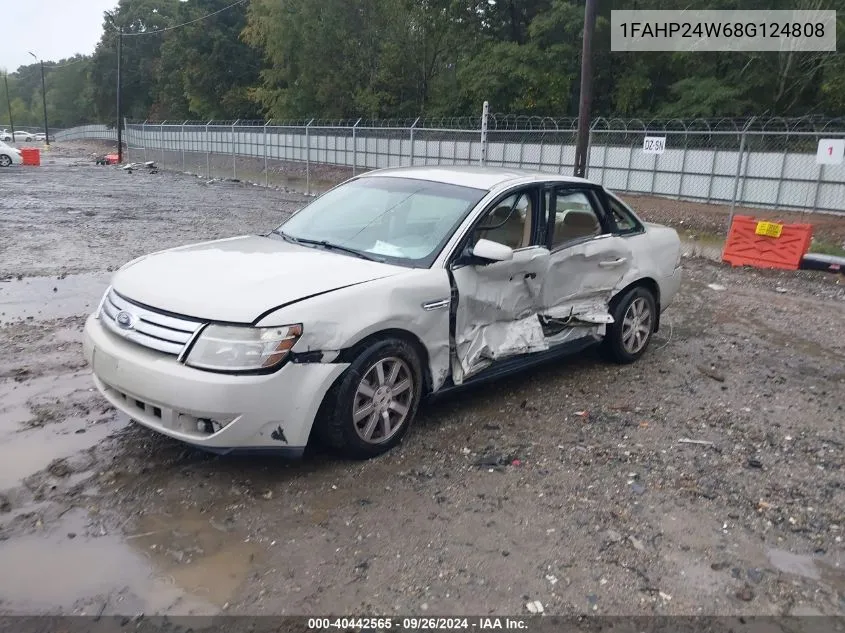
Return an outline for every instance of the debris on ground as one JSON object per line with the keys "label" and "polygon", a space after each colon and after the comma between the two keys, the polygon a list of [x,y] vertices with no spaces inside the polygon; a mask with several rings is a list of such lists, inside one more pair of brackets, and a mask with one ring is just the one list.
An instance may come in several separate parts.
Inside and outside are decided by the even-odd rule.
{"label": "debris on ground", "polygon": [[531,601],[526,604],[526,608],[530,613],[535,614],[541,614],[545,611],[541,602],[534,600],[536,601]]}
{"label": "debris on ground", "polygon": [[719,382],[725,382],[726,379],[724,375],[720,372],[713,366],[708,367],[703,365],[698,365],[697,368],[701,373],[710,378]]}
{"label": "debris on ground", "polygon": [[682,438],[677,440],[678,443],[683,444],[691,444],[696,445],[711,446],[714,444],[712,441],[691,439],[686,438]]}
{"label": "debris on ground", "polygon": [[748,602],[754,599],[755,595],[751,587],[747,584],[737,592],[736,596],[739,600]]}
{"label": "debris on ground", "polygon": [[645,546],[641,540],[631,535],[628,539],[635,550],[641,551],[645,551]]}

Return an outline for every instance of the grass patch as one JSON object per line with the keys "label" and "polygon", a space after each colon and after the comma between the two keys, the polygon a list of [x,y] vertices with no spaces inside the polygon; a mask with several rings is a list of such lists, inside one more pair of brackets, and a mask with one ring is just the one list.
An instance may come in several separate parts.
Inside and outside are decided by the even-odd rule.
{"label": "grass patch", "polygon": [[691,230],[678,230],[679,236],[683,242],[697,243],[706,247],[714,247],[723,248],[727,236],[721,234],[717,234]]}
{"label": "grass patch", "polygon": [[813,240],[808,251],[813,253],[844,257],[845,257],[845,247],[840,244],[836,244],[829,242]]}
{"label": "grass patch", "polygon": [[[702,246],[723,248],[726,239],[725,235],[700,232],[692,230],[680,230],[679,234],[682,240],[689,242],[697,243]],[[845,257],[845,245],[823,240],[814,239],[809,247],[808,252],[813,253],[829,255],[841,257]]]}

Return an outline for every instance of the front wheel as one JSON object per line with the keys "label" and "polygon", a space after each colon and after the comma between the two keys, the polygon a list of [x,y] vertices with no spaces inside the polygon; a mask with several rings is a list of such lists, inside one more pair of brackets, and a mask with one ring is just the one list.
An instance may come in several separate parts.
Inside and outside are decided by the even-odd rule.
{"label": "front wheel", "polygon": [[10,156],[3,154],[4,155],[0,155],[0,167],[8,167],[12,165],[12,160]]}
{"label": "front wheel", "polygon": [[615,322],[608,327],[602,346],[603,353],[609,359],[622,364],[632,363],[641,357],[649,346],[657,319],[657,305],[653,293],[645,287],[637,286],[628,291],[616,302],[611,312]]}
{"label": "front wheel", "polygon": [[318,417],[316,430],[320,438],[330,447],[343,456],[354,459],[367,459],[385,453],[399,443],[407,432],[417,412],[422,390],[422,367],[418,352],[408,343],[399,339],[386,339],[371,344],[361,351],[340,379],[327,394]]}

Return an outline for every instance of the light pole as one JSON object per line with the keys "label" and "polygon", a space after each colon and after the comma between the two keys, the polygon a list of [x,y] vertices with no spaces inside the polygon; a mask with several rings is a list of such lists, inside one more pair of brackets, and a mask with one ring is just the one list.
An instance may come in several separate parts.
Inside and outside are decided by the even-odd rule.
{"label": "light pole", "polygon": [[46,97],[46,87],[44,65],[43,61],[38,58],[34,53],[30,52],[28,53],[40,64],[41,70],[42,94],[43,108],[44,118],[45,140],[46,145],[49,146],[49,132]]}
{"label": "light pole", "polygon": [[10,127],[10,131],[12,138],[12,142],[14,142],[14,126],[11,105],[9,90],[8,85],[8,75],[7,71],[4,75],[4,80],[6,96],[8,110],[9,116]]}
{"label": "light pole", "polygon": [[118,164],[123,163],[122,130],[122,102],[121,97],[122,87],[121,64],[122,59],[123,31],[122,26],[118,26],[115,21],[114,14],[106,11],[106,15],[111,23],[118,31],[117,62],[116,110],[117,124],[117,144]]}

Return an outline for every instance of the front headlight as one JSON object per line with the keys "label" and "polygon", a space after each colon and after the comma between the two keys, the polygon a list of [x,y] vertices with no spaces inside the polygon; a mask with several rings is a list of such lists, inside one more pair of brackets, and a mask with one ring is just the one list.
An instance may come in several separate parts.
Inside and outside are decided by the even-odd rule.
{"label": "front headlight", "polygon": [[191,349],[185,362],[191,367],[215,371],[242,372],[262,370],[268,370],[278,366],[288,355],[292,348],[302,335],[302,324],[296,324],[269,328],[260,328],[236,326],[210,325],[204,329]]}
{"label": "front headlight", "polygon": [[111,286],[108,286],[102,297],[94,314],[97,319],[100,319],[103,312],[103,307],[111,290]]}

